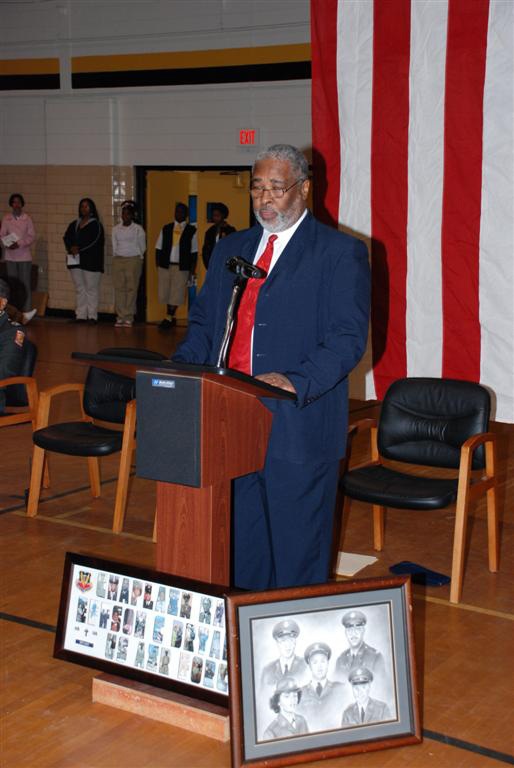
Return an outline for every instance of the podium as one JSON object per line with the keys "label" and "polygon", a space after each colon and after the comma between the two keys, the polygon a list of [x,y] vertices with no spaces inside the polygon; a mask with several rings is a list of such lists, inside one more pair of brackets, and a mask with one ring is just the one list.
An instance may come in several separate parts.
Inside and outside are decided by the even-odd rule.
{"label": "podium", "polygon": [[272,416],[260,398],[294,399],[294,395],[234,371],[207,366],[148,361],[98,354],[73,353],[73,359],[136,378],[137,425],[136,476],[157,480],[156,528],[157,532],[157,569],[183,577],[226,586],[230,586],[231,520],[231,479],[261,469],[264,464]]}

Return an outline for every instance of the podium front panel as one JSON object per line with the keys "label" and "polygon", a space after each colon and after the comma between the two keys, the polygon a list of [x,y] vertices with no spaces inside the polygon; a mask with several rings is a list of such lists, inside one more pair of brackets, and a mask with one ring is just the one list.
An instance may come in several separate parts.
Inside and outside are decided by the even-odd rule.
{"label": "podium front panel", "polygon": [[176,376],[171,374],[139,371],[136,376],[137,426],[136,437],[136,474],[140,477],[195,487],[201,487],[201,378]]}

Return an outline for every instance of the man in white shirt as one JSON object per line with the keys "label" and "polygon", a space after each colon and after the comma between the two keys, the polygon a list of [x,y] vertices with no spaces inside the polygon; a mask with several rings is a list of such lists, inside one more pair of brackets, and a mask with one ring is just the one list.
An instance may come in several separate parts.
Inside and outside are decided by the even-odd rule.
{"label": "man in white shirt", "polygon": [[115,327],[132,326],[136,309],[137,294],[146,246],[146,236],[144,230],[136,221],[136,206],[133,201],[129,200],[123,203],[121,209],[121,222],[113,228],[112,235],[113,254],[112,271],[112,276],[115,295],[115,306],[117,317]]}

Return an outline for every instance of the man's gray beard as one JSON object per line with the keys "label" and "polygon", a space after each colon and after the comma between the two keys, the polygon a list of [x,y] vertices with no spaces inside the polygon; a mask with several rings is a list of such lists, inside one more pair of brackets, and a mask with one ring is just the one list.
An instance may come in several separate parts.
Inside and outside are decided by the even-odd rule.
{"label": "man's gray beard", "polygon": [[255,217],[261,226],[268,232],[275,233],[284,231],[293,225],[298,220],[299,216],[292,220],[295,212],[291,212],[289,216],[281,212],[277,212],[277,217],[273,222],[264,220],[262,218],[258,212],[254,211]]}

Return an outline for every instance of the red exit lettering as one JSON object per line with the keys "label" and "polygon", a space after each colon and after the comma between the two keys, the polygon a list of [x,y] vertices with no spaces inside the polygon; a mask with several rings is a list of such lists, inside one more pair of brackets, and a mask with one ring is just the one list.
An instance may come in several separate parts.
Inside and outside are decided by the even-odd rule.
{"label": "red exit lettering", "polygon": [[251,130],[240,130],[239,135],[239,141],[240,145],[255,145],[255,130],[253,129]]}

